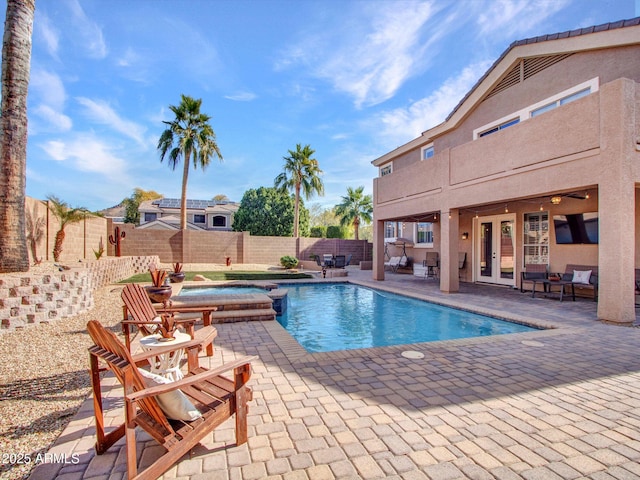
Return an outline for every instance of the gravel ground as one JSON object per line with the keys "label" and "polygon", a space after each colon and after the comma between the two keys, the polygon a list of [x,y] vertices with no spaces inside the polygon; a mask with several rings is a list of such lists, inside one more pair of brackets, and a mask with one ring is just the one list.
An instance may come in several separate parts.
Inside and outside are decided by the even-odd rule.
{"label": "gravel ground", "polygon": [[[95,306],[85,313],[51,322],[0,334],[0,479],[19,479],[28,477],[38,453],[46,452],[73,417],[90,391],[88,351],[91,341],[86,329],[86,323],[92,319],[98,319],[106,326],[118,325],[122,315],[120,295],[121,287],[111,285],[95,291]],[[16,462],[28,455],[32,460],[30,464]],[[13,454],[19,457],[8,457]],[[119,333],[119,326],[115,331]]]}

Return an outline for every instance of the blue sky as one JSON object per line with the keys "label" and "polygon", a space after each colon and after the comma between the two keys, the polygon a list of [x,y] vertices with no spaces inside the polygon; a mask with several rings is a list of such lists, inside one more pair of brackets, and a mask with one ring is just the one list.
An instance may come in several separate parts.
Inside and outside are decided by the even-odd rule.
{"label": "blue sky", "polygon": [[[182,93],[202,99],[202,112],[209,114],[224,161],[212,163],[205,171],[191,169],[187,197],[207,200],[220,193],[238,202],[247,189],[270,185],[283,168],[283,156],[298,143],[311,146],[324,174],[325,195],[308,201],[330,207],[338,203],[348,187],[364,185],[367,193],[372,193],[372,178],[378,174],[371,161],[441,122],[471,87],[513,40],[640,16],[636,0],[459,0],[447,1],[251,0],[37,0],[34,30],[28,112],[27,195],[42,199],[53,193],[72,205],[97,210],[117,204],[137,187],[157,191],[167,197],[180,197],[181,169],[173,171],[158,159],[157,141],[171,113],[167,106],[178,104]],[[7,1],[0,0],[4,12]]]}

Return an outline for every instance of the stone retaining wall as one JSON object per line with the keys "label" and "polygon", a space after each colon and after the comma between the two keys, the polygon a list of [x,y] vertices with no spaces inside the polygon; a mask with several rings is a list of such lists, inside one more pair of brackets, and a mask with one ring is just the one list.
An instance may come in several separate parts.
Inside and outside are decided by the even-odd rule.
{"label": "stone retaining wall", "polygon": [[146,256],[144,257],[128,257],[106,258],[100,260],[78,264],[68,270],[60,271],[37,268],[30,272],[0,275],[0,333],[5,331],[75,315],[88,310],[94,305],[93,293],[98,288],[118,281],[138,273],[147,272],[151,263],[159,264],[159,256]]}

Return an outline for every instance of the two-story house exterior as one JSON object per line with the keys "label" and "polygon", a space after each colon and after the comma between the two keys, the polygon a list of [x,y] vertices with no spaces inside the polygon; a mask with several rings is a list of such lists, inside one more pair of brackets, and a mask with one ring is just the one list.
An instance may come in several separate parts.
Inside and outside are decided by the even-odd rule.
{"label": "two-story house exterior", "polygon": [[[635,320],[634,267],[640,265],[640,224],[638,217],[640,174],[640,17],[629,20],[514,42],[496,61],[442,123],[372,162],[380,171],[374,182],[374,279],[384,280],[385,251],[393,237],[408,237],[415,243],[409,253],[419,263],[428,251],[438,251],[440,260],[440,289],[445,292],[458,292],[460,280],[519,286],[520,274],[526,264],[546,264],[550,272],[563,272],[567,264],[597,265],[599,269],[598,318],[626,324]],[[459,252],[466,253],[466,267],[459,272]]]}
{"label": "two-story house exterior", "polygon": [[[241,204],[232,201],[206,200],[195,200],[187,199],[187,228],[197,230],[232,231],[233,217]],[[180,229],[180,199],[165,198],[141,202],[139,207],[140,217],[140,228],[175,229]]]}

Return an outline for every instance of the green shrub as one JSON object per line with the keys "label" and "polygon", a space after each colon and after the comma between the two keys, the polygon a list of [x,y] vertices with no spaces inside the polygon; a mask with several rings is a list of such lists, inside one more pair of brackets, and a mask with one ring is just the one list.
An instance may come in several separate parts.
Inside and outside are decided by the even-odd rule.
{"label": "green shrub", "polygon": [[297,258],[290,256],[282,256],[280,260],[281,265],[287,269],[291,269],[296,267],[299,263]]}
{"label": "green shrub", "polygon": [[327,229],[326,238],[336,238],[341,239],[346,238],[347,233],[345,228],[344,228],[340,226],[328,226]]}
{"label": "green shrub", "polygon": [[315,238],[326,238],[327,232],[327,227],[325,226],[316,226],[311,228],[310,233],[310,237]]}

